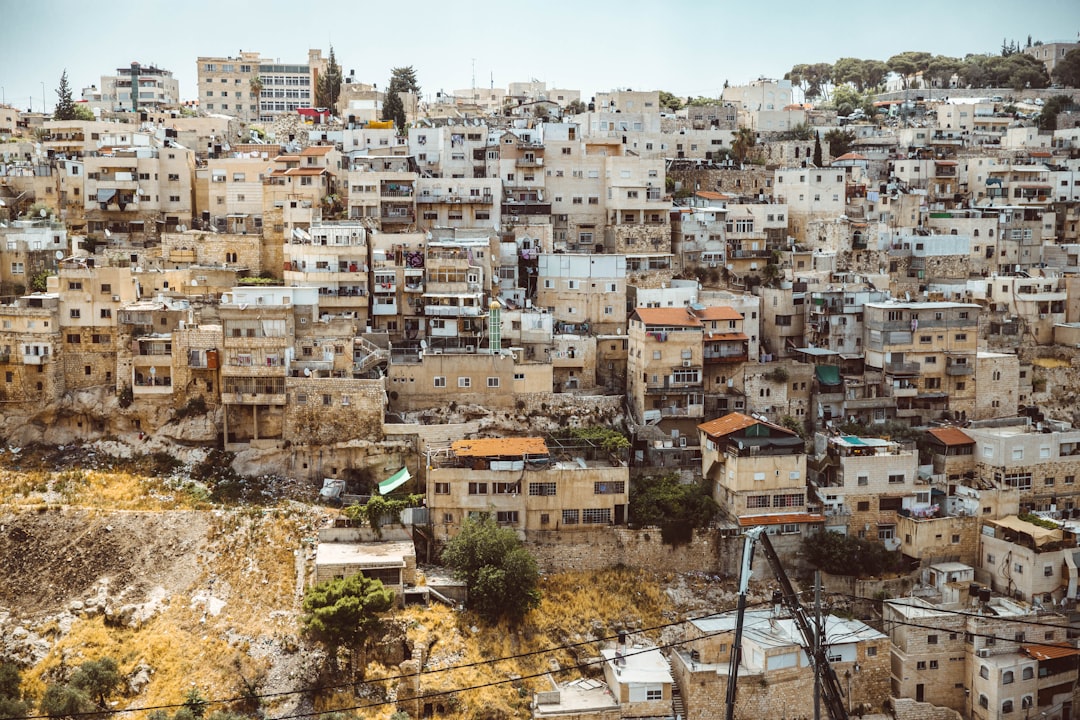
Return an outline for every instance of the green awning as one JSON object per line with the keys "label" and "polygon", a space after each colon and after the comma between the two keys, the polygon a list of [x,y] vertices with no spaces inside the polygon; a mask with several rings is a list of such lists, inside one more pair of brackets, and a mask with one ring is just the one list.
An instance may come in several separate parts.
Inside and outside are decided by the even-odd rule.
{"label": "green awning", "polygon": [[403,468],[386,480],[379,483],[379,488],[380,494],[385,495],[400,487],[412,477],[406,467]]}
{"label": "green awning", "polygon": [[833,365],[817,365],[815,368],[816,377],[823,385],[841,385],[840,370],[839,366]]}

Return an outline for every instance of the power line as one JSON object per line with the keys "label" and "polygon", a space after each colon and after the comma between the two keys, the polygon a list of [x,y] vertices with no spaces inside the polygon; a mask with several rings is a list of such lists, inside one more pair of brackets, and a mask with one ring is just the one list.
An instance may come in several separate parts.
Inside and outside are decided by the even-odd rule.
{"label": "power line", "polygon": [[[587,645],[595,644],[619,638],[619,633],[590,640],[552,646],[547,648],[473,662],[378,678],[375,682],[393,681],[448,672],[567,650]],[[203,700],[199,704],[206,705],[226,704],[347,688],[355,686],[362,683],[349,682],[331,685],[309,686],[293,690],[262,693],[253,693],[234,697]],[[74,718],[171,709],[183,707],[188,703],[176,703],[115,709],[96,710],[91,712],[74,713],[64,716]],[[723,610],[636,630],[624,632],[627,636],[660,630],[711,617],[731,611]],[[433,696],[482,688],[509,681],[500,681],[479,686],[462,688],[438,693]],[[14,717],[8,720],[52,720],[51,716],[43,714]],[[683,640],[659,646],[651,646],[640,652],[679,645],[689,641]],[[601,661],[591,661],[559,670],[586,667]],[[753,607],[771,604],[770,600],[747,605]],[[305,717],[323,713],[319,712],[285,717]],[[523,676],[517,679],[526,679],[541,676],[550,671],[536,675]],[[359,709],[365,706],[344,709]],[[710,633],[703,637],[707,637],[717,633]]]}

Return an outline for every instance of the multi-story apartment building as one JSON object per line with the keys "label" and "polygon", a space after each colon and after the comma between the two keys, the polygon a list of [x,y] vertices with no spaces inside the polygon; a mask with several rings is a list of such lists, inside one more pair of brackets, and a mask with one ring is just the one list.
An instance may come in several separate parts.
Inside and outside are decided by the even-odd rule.
{"label": "multi-story apartment building", "polygon": [[1016,424],[1003,424],[999,422],[976,423],[963,431],[975,441],[975,469],[978,476],[992,480],[996,486],[1019,488],[1021,510],[1064,513],[1070,514],[1080,506],[1080,490],[1075,479],[1080,472],[1080,431],[1061,421],[1051,420],[1032,425],[1028,418],[1018,418]]}
{"label": "multi-story apartment building", "polygon": [[320,313],[346,315],[355,319],[360,327],[368,326],[370,305],[368,231],[360,222],[349,221],[337,223],[318,222],[298,235],[290,234],[284,247],[284,280],[287,285],[318,288]]}
{"label": "multi-story apartment building", "polygon": [[66,388],[66,376],[64,371],[62,335],[60,329],[60,298],[58,292],[48,293],[37,293],[15,299],[9,304],[0,304],[0,397],[7,407],[27,410],[45,405],[60,397]]}
{"label": "multi-story apartment building", "polygon": [[802,439],[795,432],[768,422],[735,412],[698,426],[702,457],[702,475],[711,486],[713,496],[727,518],[743,527],[761,525],[774,526],[780,534],[793,534],[819,528],[824,519],[816,507],[807,502],[806,456]]}
{"label": "multi-story apartment building", "polygon": [[791,235],[801,242],[807,241],[806,225],[812,219],[833,219],[844,214],[846,201],[846,179],[843,169],[829,168],[794,168],[790,169],[777,169],[774,174],[773,197],[777,203],[786,204],[789,217],[788,230]]}
{"label": "multi-story apartment building", "polygon": [[368,218],[373,227],[385,233],[414,232],[417,221],[416,189],[419,175],[414,159],[410,156],[372,155],[353,157],[348,174],[348,217],[353,220]]}
{"label": "multi-story apartment building", "polygon": [[762,78],[745,85],[740,85],[724,87],[721,98],[725,104],[730,103],[747,110],[781,110],[793,103],[793,92],[790,80],[774,80]]}
{"label": "multi-story apartment building", "polygon": [[311,49],[306,64],[288,64],[261,57],[258,52],[241,52],[238,57],[198,57],[197,62],[198,94],[201,109],[209,113],[221,113],[235,116],[247,122],[272,122],[276,117],[312,105],[320,73],[325,72],[328,60],[322,57],[321,50]]}
{"label": "multi-story apartment building", "polygon": [[545,308],[554,317],[557,328],[566,328],[570,331],[612,333],[625,328],[626,286],[626,257],[620,254],[553,254],[541,253],[538,258],[535,306]]}
{"label": "multi-story apartment building", "polygon": [[408,151],[416,160],[419,170],[425,177],[462,179],[492,177],[488,172],[489,128],[485,125],[450,125],[441,127],[415,127],[408,130]]}
{"label": "multi-story apartment building", "polygon": [[71,251],[65,224],[48,218],[47,219],[15,220],[0,227],[0,295],[21,295],[29,290],[35,275],[56,267],[56,252],[66,257]]}
{"label": "multi-story apartment building", "polygon": [[281,208],[284,231],[288,232],[309,227],[314,220],[321,217],[325,199],[338,191],[341,153],[331,146],[311,146],[301,150],[299,154],[280,155],[273,159],[272,169],[262,175],[263,191],[263,214],[267,215],[274,208]]}
{"label": "multi-story apartment building", "polygon": [[168,106],[177,106],[180,102],[179,84],[171,71],[153,66],[132,62],[129,67],[117,68],[115,76],[101,76],[100,108],[109,111],[157,111]]}
{"label": "multi-story apartment building", "polygon": [[162,230],[173,230],[178,226],[191,227],[194,214],[194,181],[195,159],[193,150],[179,147],[131,147],[101,147],[95,155],[85,157],[84,208],[88,231],[102,235],[107,229],[112,234],[128,235],[133,239],[157,236]]}
{"label": "multi-story apartment building", "polygon": [[455,536],[466,519],[488,512],[500,524],[528,535],[548,531],[564,532],[624,524],[627,520],[629,469],[626,461],[588,443],[564,444],[538,437],[510,438],[505,437],[454,441],[447,450],[427,452],[427,502],[437,540],[445,541]]}
{"label": "multi-story apartment building", "polygon": [[378,332],[385,332],[396,347],[410,348],[414,352],[420,349],[419,341],[425,337],[427,330],[424,314],[425,267],[427,263],[425,245],[428,236],[420,233],[371,234],[367,235],[370,246],[370,272],[368,284],[371,293],[367,326]]}
{"label": "multi-story apartment building", "polygon": [[425,246],[423,309],[429,348],[476,348],[487,335],[488,301],[492,285],[493,252],[492,231],[476,229],[439,229],[430,237]]}
{"label": "multi-story apartment building", "polygon": [[212,228],[221,233],[258,233],[262,230],[264,206],[264,174],[271,165],[273,153],[264,151],[254,157],[249,156],[231,157],[210,157],[204,166],[196,169],[196,188],[197,206],[200,210],[199,227],[203,229]]}
{"label": "multi-story apartment building", "polygon": [[628,323],[627,398],[630,409],[637,423],[657,424],[668,434],[693,437],[704,412],[703,357],[704,326],[701,320],[686,308],[639,308],[630,315]]}
{"label": "multi-story apartment building", "polygon": [[897,416],[914,424],[946,415],[965,418],[973,413],[976,394],[975,366],[980,306],[972,303],[948,302],[865,302],[863,344],[866,367],[882,372],[882,390],[897,399]]}
{"label": "multi-story apartment building", "polygon": [[984,521],[981,537],[981,553],[976,566],[994,591],[1025,601],[1045,603],[1051,606],[1062,599],[1075,597],[1079,575],[1074,556],[1077,546],[1075,528],[1050,528],[1013,515]]}
{"label": "multi-story apartment building", "polygon": [[417,226],[422,230],[438,227],[473,228],[477,227],[494,228],[501,227],[502,191],[502,182],[496,178],[470,178],[453,179],[420,177],[416,184],[416,200],[418,215]]}
{"label": "multi-story apartment building", "polygon": [[954,709],[965,717],[983,719],[1030,716],[1060,717],[1063,703],[1070,704],[1077,677],[1077,649],[1066,643],[1067,619],[1020,602],[992,596],[988,589],[969,584],[959,601],[936,604],[914,597],[885,601],[883,609],[885,628],[891,641],[892,695]]}
{"label": "multi-story apartment building", "polygon": [[931,509],[930,484],[920,481],[918,470],[918,454],[915,449],[890,440],[849,436],[827,436],[819,433],[815,438],[815,456],[810,463],[810,484],[827,518],[826,529],[864,538],[876,538],[893,550],[901,544],[896,529],[900,513],[925,514]]}
{"label": "multi-story apartment building", "polygon": [[86,388],[98,386],[117,388],[116,365],[117,319],[120,308],[125,304],[138,300],[140,291],[137,280],[130,267],[95,267],[91,259],[72,258],[59,263],[59,275],[48,278],[49,290],[59,295],[59,322],[64,344],[62,358],[66,389]]}
{"label": "multi-story apartment building", "polygon": [[191,319],[190,303],[185,300],[160,297],[152,299],[144,299],[124,304],[116,314],[116,333],[115,356],[117,385],[131,387],[133,404],[148,405],[154,403],[168,407],[186,402],[189,387],[176,385],[174,378],[174,366],[178,360],[188,359],[173,352],[173,334],[181,324]]}

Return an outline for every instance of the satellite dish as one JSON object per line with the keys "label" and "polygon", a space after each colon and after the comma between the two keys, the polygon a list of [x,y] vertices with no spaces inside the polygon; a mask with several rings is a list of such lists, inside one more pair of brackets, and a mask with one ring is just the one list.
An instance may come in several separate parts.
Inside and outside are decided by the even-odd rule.
{"label": "satellite dish", "polygon": [[104,232],[106,238],[111,238],[111,232],[109,229],[105,229]]}
{"label": "satellite dish", "polygon": [[60,250],[55,251],[55,258],[58,260],[62,260],[64,256],[64,252]]}
{"label": "satellite dish", "polygon": [[39,215],[43,218],[47,216],[47,212],[45,208],[41,208],[39,211]]}
{"label": "satellite dish", "polygon": [[427,345],[426,340],[421,339],[423,340],[420,341],[420,346],[422,350],[426,350],[428,346]]}
{"label": "satellite dish", "polygon": [[304,373],[305,377],[309,377],[311,376],[311,372],[310,368],[304,368]]}
{"label": "satellite dish", "polygon": [[193,279],[190,283],[191,286],[193,287],[197,287],[198,285],[198,281]]}

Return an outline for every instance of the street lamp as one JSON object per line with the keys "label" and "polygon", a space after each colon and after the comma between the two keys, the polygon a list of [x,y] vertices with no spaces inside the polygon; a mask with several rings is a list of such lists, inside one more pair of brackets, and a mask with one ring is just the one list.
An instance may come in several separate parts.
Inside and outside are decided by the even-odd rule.
{"label": "street lamp", "polygon": [[42,80],[41,83],[43,94],[43,103],[42,114],[45,115],[46,113],[46,103],[45,84]]}

